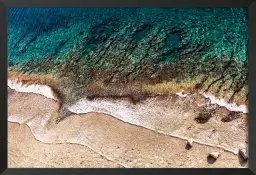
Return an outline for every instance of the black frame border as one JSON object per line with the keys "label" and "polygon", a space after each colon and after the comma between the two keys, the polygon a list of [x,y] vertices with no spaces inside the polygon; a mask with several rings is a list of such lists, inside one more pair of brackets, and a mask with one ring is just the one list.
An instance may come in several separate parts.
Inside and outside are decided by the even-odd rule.
{"label": "black frame border", "polygon": [[[256,89],[256,84],[253,80],[253,74],[256,73],[256,62],[253,58],[256,53],[255,45],[256,47],[256,4],[255,0],[178,0],[149,0],[145,1],[131,0],[77,0],[6,0],[0,0],[0,53],[1,57],[0,61],[1,79],[3,86],[1,86],[0,95],[2,97],[0,102],[3,114],[0,118],[0,130],[1,128],[0,136],[3,140],[0,145],[0,162],[1,160],[0,169],[0,173],[16,175],[29,174],[72,174],[97,173],[111,174],[130,173],[137,173],[135,174],[148,173],[150,174],[155,173],[167,174],[171,173],[180,174],[187,173],[201,175],[206,173],[210,175],[232,173],[233,175],[244,174],[256,174],[256,137],[253,137],[254,133],[256,136],[256,119],[254,116],[256,113]],[[7,110],[7,102],[7,7],[247,7],[249,11],[248,23],[249,37],[248,45],[249,67],[249,126],[248,130],[249,144],[249,168],[235,169],[237,168],[205,169],[192,169],[188,168],[176,169],[104,169],[59,169],[60,168],[52,169],[28,169],[16,168],[18,169],[7,168]]]}

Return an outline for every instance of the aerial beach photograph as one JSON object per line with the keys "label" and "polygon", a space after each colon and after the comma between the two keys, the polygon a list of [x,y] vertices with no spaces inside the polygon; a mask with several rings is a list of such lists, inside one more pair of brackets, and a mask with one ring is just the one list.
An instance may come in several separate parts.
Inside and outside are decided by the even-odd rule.
{"label": "aerial beach photograph", "polygon": [[8,8],[8,164],[8,168],[248,168],[248,12],[247,8],[144,8],[113,7],[97,8],[93,7],[69,8],[37,8],[33,7],[19,8]]}

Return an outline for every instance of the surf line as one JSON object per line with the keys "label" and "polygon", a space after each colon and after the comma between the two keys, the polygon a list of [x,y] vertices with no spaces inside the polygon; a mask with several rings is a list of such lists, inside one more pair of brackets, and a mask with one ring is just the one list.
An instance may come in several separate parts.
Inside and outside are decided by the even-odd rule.
{"label": "surf line", "polygon": [[28,93],[32,93],[39,94],[51,99],[56,100],[57,100],[52,90],[49,86],[41,84],[30,84],[32,85],[24,84],[23,83],[18,81],[19,80],[8,80],[8,87],[18,92]]}
{"label": "surf line", "polygon": [[[222,107],[225,107],[227,110],[237,112],[241,112],[247,114],[248,112],[248,107],[245,105],[238,105],[234,103],[229,103],[227,102],[223,99],[219,99],[210,93],[205,93],[199,92],[200,96],[201,94],[205,99],[209,99],[210,103],[211,104],[215,104]],[[190,95],[183,92],[179,92],[175,94],[179,96],[180,97],[185,98],[190,97]]]}
{"label": "surf line", "polygon": [[[8,80],[8,86],[18,92],[33,93],[42,95],[48,98],[56,100],[56,99],[52,90],[49,86],[41,84],[42,85],[36,84],[29,85],[23,84],[21,83],[23,82],[18,82],[18,80]],[[223,149],[234,154],[238,154],[238,152],[237,151],[225,148],[219,145],[208,144],[200,141],[198,140],[194,140],[196,143],[213,147],[215,147]],[[218,103],[221,105],[219,106],[223,105],[225,107],[226,103],[224,103],[220,100],[221,103],[220,104],[218,100],[213,96],[206,95],[203,97],[207,98],[212,99],[211,103]],[[179,136],[168,134],[164,133],[160,131],[153,131],[157,132],[174,137],[179,138],[183,140],[188,140],[188,138],[183,138]],[[185,98],[190,96],[187,94],[183,94],[182,92],[180,93],[176,93],[177,95],[182,97]],[[237,110],[237,108],[233,108],[230,109],[233,110]],[[147,128],[148,129],[152,130],[153,129]],[[234,103],[233,105],[234,107]],[[93,112],[92,110],[91,112]],[[130,124],[132,124],[131,122]],[[231,106],[232,107],[232,104]]]}
{"label": "surf line", "polygon": [[[17,92],[32,93],[39,94],[51,99],[55,100],[59,100],[54,96],[54,93],[50,87],[46,85],[41,84],[37,84],[27,85],[22,83],[17,80],[8,80],[8,84],[9,88],[10,88],[17,91]],[[203,96],[204,98],[209,99],[211,104],[216,104],[229,110],[229,111],[240,112],[247,114],[248,112],[248,107],[245,105],[238,105],[234,103],[229,103],[227,102],[223,99],[219,99],[217,98],[213,95],[209,93],[204,93],[200,92],[199,94]],[[189,95],[182,92],[179,92],[175,94],[177,95],[184,98],[189,97]]]}

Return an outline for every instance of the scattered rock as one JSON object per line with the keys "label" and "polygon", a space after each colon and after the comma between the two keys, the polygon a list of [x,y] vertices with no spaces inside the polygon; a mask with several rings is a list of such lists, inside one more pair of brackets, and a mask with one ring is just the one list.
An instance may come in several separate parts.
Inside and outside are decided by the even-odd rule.
{"label": "scattered rock", "polygon": [[206,123],[212,116],[212,114],[211,113],[207,111],[204,111],[200,113],[199,114],[195,119],[196,122],[202,124]]}
{"label": "scattered rock", "polygon": [[186,149],[191,149],[193,145],[193,139],[189,139],[186,144]]}
{"label": "scattered rock", "polygon": [[248,160],[248,157],[246,149],[239,149],[239,153],[242,157],[244,160]]}
{"label": "scattered rock", "polygon": [[8,93],[10,94],[15,92],[15,90],[8,87]]}
{"label": "scattered rock", "polygon": [[239,118],[239,114],[237,112],[231,111],[228,115],[224,116],[221,120],[223,122],[230,122],[238,118]]}
{"label": "scattered rock", "polygon": [[203,87],[202,83],[197,83],[195,86],[196,89],[201,89]]}
{"label": "scattered rock", "polygon": [[193,143],[193,139],[189,139],[187,143],[192,147]]}
{"label": "scattered rock", "polygon": [[219,156],[219,152],[213,152],[208,155],[210,156],[216,160]]}
{"label": "scattered rock", "polygon": [[56,124],[60,124],[58,123],[60,122],[62,118],[60,117],[58,117],[55,122]]}

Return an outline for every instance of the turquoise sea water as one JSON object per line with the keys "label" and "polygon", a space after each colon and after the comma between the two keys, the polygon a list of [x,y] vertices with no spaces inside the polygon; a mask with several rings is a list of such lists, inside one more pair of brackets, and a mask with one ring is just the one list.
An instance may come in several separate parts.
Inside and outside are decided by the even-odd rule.
{"label": "turquoise sea water", "polygon": [[[148,45],[142,43],[147,43],[153,37],[162,44],[156,52],[156,57],[159,63],[176,59],[179,53],[176,48],[180,48],[193,50],[193,47],[208,46],[196,53],[203,59],[209,55],[216,55],[222,57],[229,57],[232,51],[236,54],[233,56],[237,59],[243,60],[247,58],[248,27],[247,9],[239,8],[9,8],[8,13],[8,62],[14,64],[24,63],[30,60],[37,61],[49,56],[56,60],[65,60],[67,54],[80,44],[86,55],[93,51],[109,38],[118,35],[123,42],[124,47],[129,47],[129,42],[134,42],[141,48],[130,56],[134,58],[132,62],[136,63],[136,59],[142,57],[148,49]],[[144,59],[150,59],[148,54]]]}
{"label": "turquoise sea water", "polygon": [[[246,8],[8,8],[8,68],[25,73],[42,73],[58,75],[58,87],[65,89],[75,88],[72,92],[66,91],[70,94],[75,94],[84,89],[94,95],[103,94],[117,95],[121,93],[113,92],[113,87],[105,91],[92,85],[101,81],[106,85],[113,84],[118,87],[125,87],[135,84],[152,84],[175,80],[187,80],[200,76],[204,77],[195,89],[200,87],[209,80],[205,91],[216,84],[216,93],[219,93],[221,89],[234,91],[229,100],[232,100],[242,90],[247,88],[248,74],[247,44],[248,40],[248,12]],[[246,91],[243,96],[248,96]],[[88,84],[93,86],[88,88]]]}

